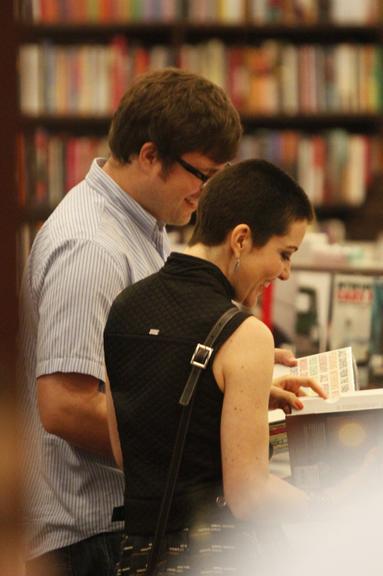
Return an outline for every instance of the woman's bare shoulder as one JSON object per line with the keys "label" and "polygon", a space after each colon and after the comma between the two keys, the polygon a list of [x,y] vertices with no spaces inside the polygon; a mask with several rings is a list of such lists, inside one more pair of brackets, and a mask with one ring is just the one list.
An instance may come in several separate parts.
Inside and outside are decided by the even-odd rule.
{"label": "woman's bare shoulder", "polygon": [[270,330],[266,325],[266,324],[254,316],[249,316],[246,320],[245,319],[227,341],[233,344],[242,346],[250,343],[253,347],[255,341],[260,342],[265,342],[265,344],[274,344],[272,334]]}
{"label": "woman's bare shoulder", "polygon": [[258,370],[261,363],[265,365],[272,364],[274,352],[274,343],[272,334],[268,327],[261,321],[253,316],[251,316],[244,321],[227,340],[218,352],[214,361],[213,370],[219,387],[223,390],[225,378],[233,372],[245,367],[250,371]]}

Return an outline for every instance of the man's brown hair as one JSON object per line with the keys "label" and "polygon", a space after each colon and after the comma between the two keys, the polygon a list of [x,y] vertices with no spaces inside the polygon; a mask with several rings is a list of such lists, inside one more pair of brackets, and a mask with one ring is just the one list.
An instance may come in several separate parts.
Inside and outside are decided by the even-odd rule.
{"label": "man's brown hair", "polygon": [[113,118],[109,134],[109,146],[114,157],[121,163],[129,163],[133,155],[137,155],[145,142],[154,142],[165,167],[169,167],[182,154],[195,151],[207,156],[216,163],[223,163],[235,157],[242,131],[239,115],[226,95],[223,89],[201,76],[175,68],[167,68],[138,76],[122,98]]}

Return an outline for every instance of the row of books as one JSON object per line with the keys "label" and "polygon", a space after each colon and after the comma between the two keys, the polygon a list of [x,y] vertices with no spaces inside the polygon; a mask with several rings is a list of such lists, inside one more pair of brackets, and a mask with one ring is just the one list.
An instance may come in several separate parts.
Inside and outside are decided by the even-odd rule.
{"label": "row of books", "polygon": [[[380,161],[380,147],[378,139],[364,135],[348,134],[340,130],[335,130],[324,133],[311,135],[289,131],[284,132],[262,131],[254,135],[244,135],[238,159],[254,157],[264,158],[277,164],[297,179],[306,191],[315,205],[359,205],[365,200],[366,190],[372,176],[378,169]],[[19,163],[19,205],[31,209],[43,206],[53,208],[70,188],[84,178],[94,157],[108,155],[107,141],[103,138],[77,137],[60,134],[52,134],[45,130],[39,129],[32,133],[20,135],[18,151]]]}
{"label": "row of books", "polygon": [[108,114],[115,109],[125,89],[132,81],[135,76],[150,69],[156,69],[176,64],[173,50],[166,46],[156,46],[149,50],[141,46],[128,44],[124,37],[117,37],[108,45],[82,45],[64,46],[47,43],[22,45],[20,49],[20,103],[22,112],[30,114],[52,113],[57,114]]}
{"label": "row of books", "polygon": [[366,24],[376,21],[379,16],[379,0],[331,0],[327,1],[309,0],[222,0],[152,0],[95,0],[79,2],[75,0],[22,0],[21,5],[21,17],[29,21],[45,23],[79,22],[83,23],[132,22],[138,21],[151,22],[169,22],[184,19],[200,22],[212,22],[235,23],[247,22],[266,23],[308,23],[330,21],[337,23],[351,23]]}
{"label": "row of books", "polygon": [[367,190],[372,179],[381,169],[381,145],[379,138],[356,134],[351,134],[339,129],[316,134],[309,134],[292,131],[268,131],[260,132],[256,135],[244,135],[241,145],[240,154],[241,159],[252,157],[259,157],[264,158],[280,166],[297,180],[307,193],[315,206],[359,206],[365,201]]}
{"label": "row of books", "polygon": [[51,134],[39,128],[33,133],[20,134],[18,138],[18,174],[19,206],[32,209],[40,207],[54,208],[64,196],[67,191],[84,178],[89,169],[91,161],[96,157],[108,155],[108,146],[105,138],[89,137],[77,137],[65,135]]}
{"label": "row of books", "polygon": [[268,41],[259,46],[226,46],[222,41],[215,39],[196,45],[183,45],[177,53],[167,46],[155,46],[149,49],[139,45],[130,44],[121,36],[108,45],[77,45],[65,46],[48,43],[23,45],[20,50],[20,91],[22,112],[29,114],[109,114],[116,106],[124,90],[138,73],[172,64],[204,75],[223,87],[239,110],[251,114],[266,114],[285,113],[289,114],[338,112],[345,113],[374,112],[383,109],[383,50],[378,46],[341,43],[335,46],[297,45]]}
{"label": "row of books", "polygon": [[335,24],[369,24],[378,21],[381,15],[381,3],[377,0],[288,0],[249,0],[249,14],[253,20],[261,24],[281,23],[285,24],[304,23],[331,22]]}

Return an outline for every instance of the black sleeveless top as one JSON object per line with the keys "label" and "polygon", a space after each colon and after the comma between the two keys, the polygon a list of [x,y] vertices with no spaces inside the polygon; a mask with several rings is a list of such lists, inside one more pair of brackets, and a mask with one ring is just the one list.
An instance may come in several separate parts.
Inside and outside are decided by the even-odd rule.
{"label": "black sleeveless top", "polygon": [[[181,408],[178,402],[191,368],[190,361],[196,345],[203,342],[211,328],[222,313],[232,306],[233,289],[219,268],[207,261],[187,255],[173,253],[159,272],[125,289],[113,303],[104,334],[106,364],[115,408],[124,462],[126,527],[131,534],[153,533],[177,430]],[[188,508],[195,492],[202,486],[221,483],[220,421],[223,395],[216,383],[211,369],[215,354],[226,340],[250,314],[243,312],[233,318],[222,332],[214,347],[214,351],[208,366],[201,376],[197,387],[194,407],[175,495],[175,502],[169,521],[169,530],[181,529],[185,524]]]}

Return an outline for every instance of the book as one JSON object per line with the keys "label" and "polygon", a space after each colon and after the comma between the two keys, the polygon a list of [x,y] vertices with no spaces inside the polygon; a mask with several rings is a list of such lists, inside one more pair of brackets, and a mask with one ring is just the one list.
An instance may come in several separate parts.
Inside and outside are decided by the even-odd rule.
{"label": "book", "polygon": [[[356,367],[352,354],[352,350],[349,346],[348,348],[338,349],[299,358],[296,367],[290,367],[279,364],[274,365],[273,378],[285,375],[309,376],[315,378],[324,389],[331,399],[338,398],[341,394],[349,391],[353,391],[358,387]],[[280,409],[269,411],[268,422],[269,420],[269,428],[270,442],[273,447],[274,453],[288,450],[288,443],[285,413]],[[320,404],[322,399],[317,396],[311,388],[306,388],[305,391],[307,395],[314,398]]]}
{"label": "book", "polygon": [[362,275],[352,275],[336,274],[333,283],[332,308],[332,315],[330,331],[330,348],[336,348],[343,346],[352,346],[353,351],[355,358],[358,363],[367,362],[369,354],[372,314],[373,292],[373,277]]}
{"label": "book", "polygon": [[278,409],[269,411],[269,441],[272,447],[272,455],[282,452],[287,452],[288,448],[287,433],[286,429],[285,414],[283,410]]}
{"label": "book", "polygon": [[[335,398],[344,393],[358,388],[358,384],[357,371],[351,347],[345,347],[299,358],[296,366],[290,367],[279,364],[274,365],[273,378],[285,375],[293,375],[314,378],[325,391],[329,398]],[[315,395],[311,388],[306,388],[307,395]]]}
{"label": "book", "polygon": [[[373,450],[383,448],[383,389],[371,389],[359,391],[348,391],[335,398],[324,400],[317,397],[304,398],[304,409],[296,411],[286,417],[286,423],[292,478],[294,484],[307,492],[316,492],[335,486],[361,468]],[[381,458],[377,456],[369,464],[369,474],[381,474],[382,468]]]}

